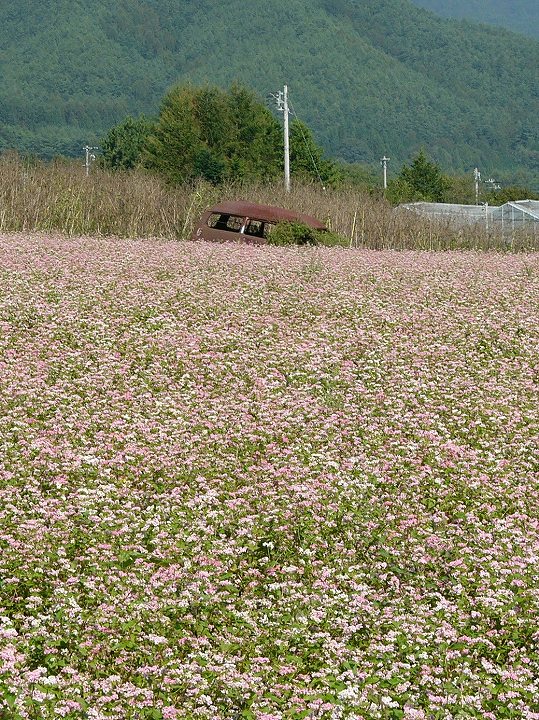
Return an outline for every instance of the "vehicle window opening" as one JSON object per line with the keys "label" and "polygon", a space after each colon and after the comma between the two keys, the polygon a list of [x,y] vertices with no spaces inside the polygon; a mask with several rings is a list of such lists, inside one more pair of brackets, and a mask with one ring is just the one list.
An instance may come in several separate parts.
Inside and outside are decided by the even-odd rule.
{"label": "vehicle window opening", "polygon": [[235,232],[239,232],[243,225],[243,218],[239,216],[217,213],[213,213],[208,220],[208,225],[214,229]]}
{"label": "vehicle window opening", "polygon": [[246,235],[263,238],[267,239],[269,237],[271,230],[275,227],[275,223],[267,221],[257,220],[249,220],[245,228],[244,233]]}
{"label": "vehicle window opening", "polygon": [[260,237],[264,237],[264,223],[259,220],[250,220],[247,225],[245,229],[244,233],[251,236]]}

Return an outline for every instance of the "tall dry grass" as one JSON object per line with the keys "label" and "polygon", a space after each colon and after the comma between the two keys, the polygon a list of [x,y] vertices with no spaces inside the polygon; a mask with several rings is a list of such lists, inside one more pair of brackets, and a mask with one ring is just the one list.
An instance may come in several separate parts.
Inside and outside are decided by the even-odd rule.
{"label": "tall dry grass", "polygon": [[30,231],[59,232],[69,235],[93,235],[148,238],[188,239],[201,213],[206,207],[219,200],[247,199],[261,203],[278,205],[313,215],[326,222],[330,228],[344,237],[347,246],[377,249],[497,249],[526,250],[539,248],[539,229],[533,229],[505,238],[479,227],[457,229],[448,224],[427,220],[409,213],[397,212],[385,201],[353,188],[324,190],[316,185],[295,185],[288,195],[281,184],[268,185],[234,186],[215,188],[203,183],[170,188],[154,175],[140,171],[128,173],[113,173],[94,166],[87,178],[84,166],[76,162],[30,163],[13,154],[0,155],[0,231]]}
{"label": "tall dry grass", "polygon": [[32,164],[22,161],[17,155],[9,154],[0,158],[0,231],[57,231],[70,235],[115,235],[125,237],[143,237],[148,235],[160,237],[175,237],[180,235],[191,193],[184,188],[175,190],[166,188],[154,177],[141,173],[110,173],[93,166],[90,176],[85,175],[85,168],[78,164],[61,162]]}

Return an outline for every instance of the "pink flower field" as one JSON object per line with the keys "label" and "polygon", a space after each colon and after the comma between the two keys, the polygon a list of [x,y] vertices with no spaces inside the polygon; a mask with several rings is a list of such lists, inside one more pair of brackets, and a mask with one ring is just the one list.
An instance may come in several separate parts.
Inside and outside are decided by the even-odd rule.
{"label": "pink flower field", "polygon": [[16,235],[1,235],[0,326],[0,719],[7,720],[65,718],[99,720],[313,720],[498,718],[539,719],[539,254],[424,253],[333,249],[301,249]]}

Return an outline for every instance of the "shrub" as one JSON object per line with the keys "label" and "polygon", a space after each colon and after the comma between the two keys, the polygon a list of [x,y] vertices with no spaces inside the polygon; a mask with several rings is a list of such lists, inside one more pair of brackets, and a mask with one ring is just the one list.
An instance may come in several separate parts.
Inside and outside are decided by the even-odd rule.
{"label": "shrub", "polygon": [[344,245],[346,241],[343,237],[333,232],[317,230],[301,222],[291,222],[287,221],[278,223],[272,231],[267,242],[274,245],[321,245],[325,246]]}
{"label": "shrub", "polygon": [[314,230],[315,233],[318,239],[318,244],[320,245],[333,247],[334,246],[349,246],[351,241],[347,241],[345,237],[335,232],[329,231],[322,231]]}
{"label": "shrub", "polygon": [[279,222],[272,230],[269,236],[269,243],[275,245],[314,245],[318,244],[314,229],[305,224],[298,222],[287,222]]}

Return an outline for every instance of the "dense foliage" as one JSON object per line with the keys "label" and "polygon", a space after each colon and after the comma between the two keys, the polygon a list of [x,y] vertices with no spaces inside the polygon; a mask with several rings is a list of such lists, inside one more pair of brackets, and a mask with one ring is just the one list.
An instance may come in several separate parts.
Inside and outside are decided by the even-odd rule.
{"label": "dense foliage", "polygon": [[[155,116],[164,93],[177,82],[213,83],[225,88],[236,79],[265,96],[289,83],[294,111],[312,128],[316,140],[332,157],[376,164],[384,153],[390,153],[394,169],[401,166],[423,145],[446,170],[473,168],[476,164],[491,174],[514,173],[520,167],[532,178],[538,164],[537,114],[537,74],[529,70],[539,65],[539,43],[493,29],[438,18],[405,0],[315,0],[256,0],[247,7],[239,0],[225,2],[160,0],[92,0],[88,2],[6,0],[0,4],[0,73],[0,148],[13,147],[47,156],[59,153],[78,154],[86,143],[95,144],[106,131],[129,115]],[[212,166],[211,158],[201,157],[202,166]]]}
{"label": "dense foliage", "polygon": [[416,4],[445,16],[468,18],[472,20],[502,26],[512,30],[539,38],[539,3],[535,0],[450,0],[412,0]]}
{"label": "dense foliage", "polygon": [[[162,102],[158,118],[152,123],[143,117],[136,120],[130,117],[108,131],[102,142],[103,151],[102,164],[110,170],[124,170],[143,166],[156,172],[169,183],[182,183],[196,179],[203,179],[214,185],[230,181],[269,181],[283,174],[283,132],[277,120],[251,90],[235,84],[227,92],[209,84],[199,88],[191,85],[177,86],[167,93]],[[322,183],[335,183],[347,176],[344,163],[342,172],[336,163],[325,158],[323,150],[316,144],[309,128],[298,120],[293,120],[290,126],[290,160],[295,179],[302,181],[317,180]]]}
{"label": "dense foliage", "polygon": [[443,174],[438,165],[430,160],[424,150],[421,150],[409,165],[404,165],[397,178],[389,184],[387,196],[396,203],[408,200],[421,200],[431,202],[442,202],[449,199],[448,192],[451,188],[450,182]]}
{"label": "dense foliage", "polygon": [[539,258],[538,254],[379,252],[220,245],[63,238],[19,233],[0,237],[1,384],[0,541],[0,716],[5,720],[503,720],[536,720],[538,704],[539,530],[537,360],[539,337]]}
{"label": "dense foliage", "polygon": [[215,184],[228,179],[267,179],[278,174],[282,157],[282,134],[277,122],[268,109],[258,102],[252,92],[234,85],[228,93],[213,87],[193,88],[189,86],[179,86],[168,93],[164,99],[156,126],[147,143],[144,161],[146,165],[157,170],[168,180],[174,182],[183,182],[195,177],[201,177]]}
{"label": "dense foliage", "polygon": [[150,135],[154,129],[154,123],[145,117],[135,118],[128,116],[125,120],[110,129],[101,142],[101,161],[105,167],[118,170],[132,170],[141,164],[143,153]]}
{"label": "dense foliage", "polygon": [[270,234],[268,240],[269,245],[284,246],[288,245],[311,246],[343,246],[348,244],[345,238],[337,233],[327,230],[321,230],[315,229],[301,222],[290,222],[286,221],[277,224]]}
{"label": "dense foliage", "polygon": [[501,205],[507,202],[526,199],[535,200],[539,200],[539,194],[528,190],[519,186],[507,186],[502,188],[489,190],[485,194],[485,200],[494,205]]}

